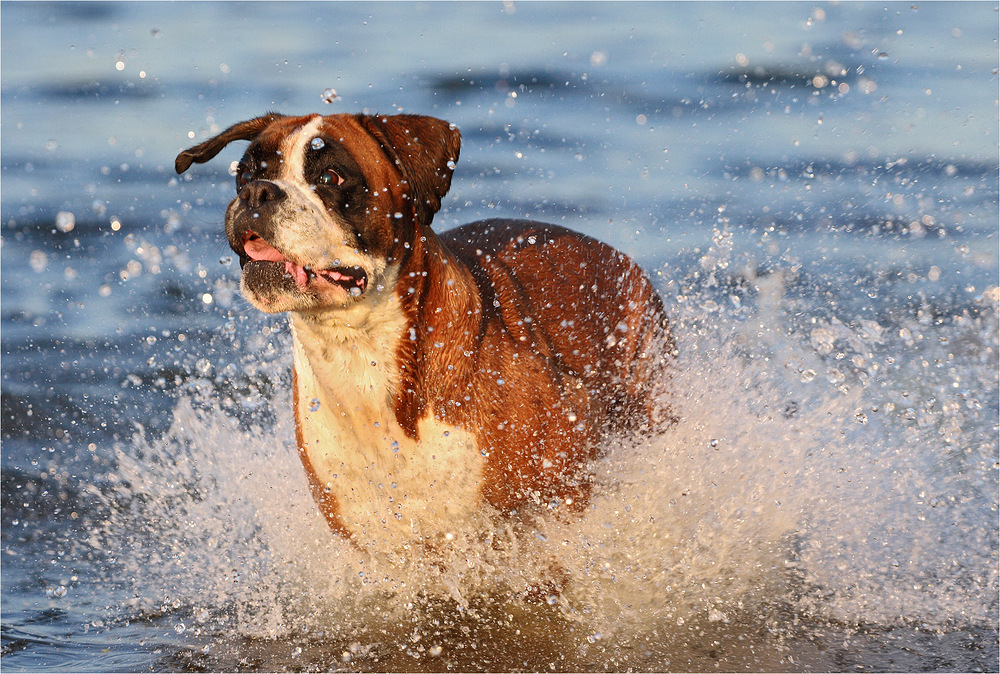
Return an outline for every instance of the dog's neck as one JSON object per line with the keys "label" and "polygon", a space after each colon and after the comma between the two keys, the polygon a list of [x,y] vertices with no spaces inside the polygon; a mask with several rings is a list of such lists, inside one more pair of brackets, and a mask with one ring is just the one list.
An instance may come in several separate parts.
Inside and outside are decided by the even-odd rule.
{"label": "dog's neck", "polygon": [[313,313],[291,313],[297,372],[309,374],[300,384],[308,384],[310,400],[299,400],[299,405],[329,404],[367,423],[395,421],[411,437],[416,437],[419,420],[427,413],[436,391],[428,390],[428,382],[459,381],[471,371],[470,355],[481,315],[481,300],[468,268],[447,250],[429,227],[410,246],[399,265],[390,266],[381,284],[371,288],[364,298],[345,308]]}

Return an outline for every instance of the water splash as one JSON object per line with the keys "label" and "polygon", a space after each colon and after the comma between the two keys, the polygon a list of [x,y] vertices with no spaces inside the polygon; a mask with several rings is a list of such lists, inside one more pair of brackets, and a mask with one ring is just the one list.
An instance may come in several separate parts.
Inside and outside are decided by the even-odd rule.
{"label": "water splash", "polygon": [[[720,234],[701,272],[665,284],[681,358],[670,375],[677,423],[657,438],[616,438],[593,468],[597,484],[591,508],[579,519],[550,518],[526,530],[510,525],[456,537],[439,557],[368,557],[331,534],[312,501],[295,448],[289,396],[284,390],[261,401],[274,411],[274,422],[260,427],[240,420],[208,381],[196,382],[178,400],[169,432],[155,439],[141,433],[119,452],[112,511],[99,543],[115,550],[134,591],[128,614],[169,612],[188,636],[335,642],[345,663],[375,656],[372,644],[392,642],[416,658],[445,657],[485,636],[496,646],[522,625],[535,625],[537,646],[575,654],[572,662],[624,666],[632,662],[621,644],[676,644],[701,645],[705,634],[728,631],[730,644],[769,631],[779,635],[799,624],[939,628],[952,624],[995,626],[997,579],[996,305],[988,298],[950,315],[903,314],[875,319],[802,312],[786,274],[744,275],[744,289],[734,302],[724,280],[730,239]],[[290,366],[285,343],[262,369],[280,371]],[[569,579],[561,593],[544,590],[554,571]]]}

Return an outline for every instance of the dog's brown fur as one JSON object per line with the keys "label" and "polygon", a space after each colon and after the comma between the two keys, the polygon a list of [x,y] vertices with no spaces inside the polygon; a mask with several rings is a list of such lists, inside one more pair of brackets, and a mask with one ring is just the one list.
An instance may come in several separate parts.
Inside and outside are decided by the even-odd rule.
{"label": "dog's brown fur", "polygon": [[[265,311],[292,311],[296,346],[295,399],[298,445],[316,500],[333,530],[355,537],[363,525],[344,515],[344,501],[358,492],[338,488],[331,466],[351,461],[352,454],[323,440],[327,437],[362,437],[344,420],[368,408],[370,419],[392,417],[373,441],[407,441],[412,463],[426,449],[420,428],[456,428],[471,446],[460,451],[480,498],[501,512],[511,512],[532,501],[566,503],[578,510],[587,504],[590,483],[585,470],[607,433],[659,429],[669,417],[662,399],[663,371],[673,348],[662,304],[650,281],[626,255],[588,237],[560,227],[522,220],[485,220],[437,235],[430,226],[450,183],[461,140],[457,128],[429,117],[344,115],[293,117],[271,114],[239,124],[177,156],[179,174],[195,162],[208,161],[232,140],[252,141],[239,170],[239,193],[227,212],[227,235],[244,268],[243,291],[254,304]],[[353,333],[391,311],[400,313],[390,338],[395,363],[385,366],[385,413],[381,394],[357,397],[322,381],[362,382],[365,371],[333,372],[319,354],[358,347]],[[324,217],[343,240],[343,250],[332,257],[356,260],[357,266],[324,276],[315,253],[304,254],[309,238],[296,232],[324,228]],[[311,420],[303,400],[302,366],[315,373],[318,390],[334,416]],[[319,199],[323,205],[306,225],[277,216],[283,201],[297,198],[306,210]],[[331,191],[315,171],[326,161],[340,185]],[[279,262],[254,258],[247,243],[256,239]],[[447,468],[431,500],[450,498]],[[310,151],[302,134],[322,138],[324,150]],[[303,157],[301,179],[289,172],[294,153]],[[315,344],[329,334],[337,344]],[[379,296],[378,283],[393,284]]]}

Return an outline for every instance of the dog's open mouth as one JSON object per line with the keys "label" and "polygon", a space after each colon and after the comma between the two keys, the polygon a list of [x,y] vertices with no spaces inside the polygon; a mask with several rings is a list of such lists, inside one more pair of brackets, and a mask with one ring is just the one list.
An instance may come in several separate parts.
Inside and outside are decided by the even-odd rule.
{"label": "dog's open mouth", "polygon": [[307,265],[303,266],[289,260],[277,249],[252,230],[244,234],[244,250],[248,261],[269,262],[284,266],[284,273],[293,280],[300,292],[306,292],[310,283],[318,279],[343,288],[353,296],[361,295],[366,289],[368,280],[366,272],[359,267],[337,267],[317,269]]}

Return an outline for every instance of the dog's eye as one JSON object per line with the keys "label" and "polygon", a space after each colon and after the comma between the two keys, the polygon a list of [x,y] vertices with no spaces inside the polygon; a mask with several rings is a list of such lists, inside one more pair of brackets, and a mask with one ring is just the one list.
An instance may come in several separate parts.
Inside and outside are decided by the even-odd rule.
{"label": "dog's eye", "polygon": [[237,185],[240,187],[244,186],[251,182],[253,178],[253,174],[249,169],[245,168],[241,168],[237,170],[236,179]]}
{"label": "dog's eye", "polygon": [[344,183],[344,179],[334,169],[328,168],[321,174],[317,180],[317,184],[338,186]]}

